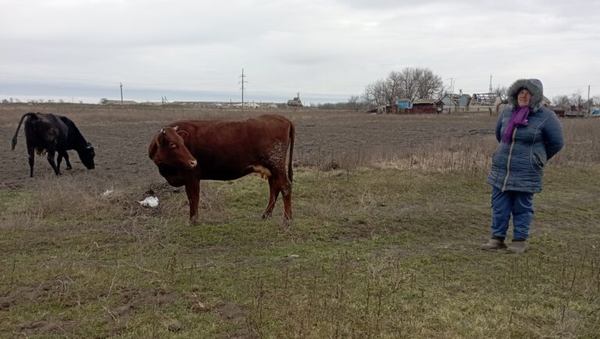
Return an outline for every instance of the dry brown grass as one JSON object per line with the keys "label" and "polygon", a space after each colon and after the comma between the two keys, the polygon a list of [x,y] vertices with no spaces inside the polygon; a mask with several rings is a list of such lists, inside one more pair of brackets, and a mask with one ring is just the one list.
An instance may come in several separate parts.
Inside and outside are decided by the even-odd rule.
{"label": "dry brown grass", "polygon": [[[356,112],[307,110],[279,111],[294,121],[297,126],[295,154],[295,163],[299,166],[315,167],[323,170],[344,168],[348,169],[367,166],[402,168],[429,169],[439,171],[468,170],[488,170],[490,157],[496,144],[493,132],[496,117],[491,117],[486,113],[464,113],[452,115],[370,115]],[[20,116],[27,111],[53,112],[70,116],[77,123],[92,142],[106,147],[124,137],[129,138],[138,145],[137,154],[144,152],[147,140],[154,130],[167,123],[181,119],[197,119],[238,118],[273,112],[256,110],[247,111],[186,106],[122,106],[76,105],[64,104],[31,106],[23,105],[0,105],[0,135],[10,138]],[[562,119],[566,138],[566,147],[552,163],[559,164],[591,165],[600,162],[600,136],[596,132],[600,127],[600,119]],[[124,148],[125,156],[119,159],[127,158],[130,151]]]}

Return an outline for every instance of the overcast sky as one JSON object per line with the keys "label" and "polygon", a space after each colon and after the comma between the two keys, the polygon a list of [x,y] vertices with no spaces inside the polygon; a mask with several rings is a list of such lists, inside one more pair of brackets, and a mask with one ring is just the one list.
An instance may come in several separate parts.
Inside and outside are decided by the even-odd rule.
{"label": "overcast sky", "polygon": [[337,0],[233,0],[226,1],[134,0],[0,0],[0,99],[8,97],[49,97],[96,102],[102,97],[119,98],[119,83],[123,82],[125,99],[160,101],[162,94],[173,100],[240,100],[242,67],[247,77],[246,100],[290,99],[297,92],[309,101],[345,101],[352,95],[361,95],[366,85],[406,67],[429,68],[443,79],[445,86],[468,93],[488,91],[491,74],[493,86],[508,86],[518,78],[538,78],[543,81],[546,97],[579,92],[585,99],[590,84],[592,97],[600,94],[600,1],[562,0],[528,1],[465,0],[461,1]]}

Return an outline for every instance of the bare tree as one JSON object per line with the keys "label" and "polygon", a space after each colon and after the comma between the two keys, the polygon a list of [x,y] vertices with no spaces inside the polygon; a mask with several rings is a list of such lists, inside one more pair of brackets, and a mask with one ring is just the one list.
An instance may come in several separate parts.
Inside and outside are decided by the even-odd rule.
{"label": "bare tree", "polygon": [[492,92],[495,94],[504,102],[508,99],[508,96],[507,91],[508,91],[507,87],[503,86],[498,86],[494,88]]}
{"label": "bare tree", "polygon": [[364,97],[365,101],[370,104],[375,106],[379,106],[384,105],[388,102],[386,92],[386,84],[384,80],[380,80],[368,85],[365,90]]}
{"label": "bare tree", "polygon": [[443,86],[441,78],[428,69],[418,68],[405,68],[400,71],[392,71],[385,80],[379,80],[366,86],[364,97],[365,101],[373,105],[393,105],[398,98],[404,98],[412,100],[421,99],[429,99],[440,96]]}
{"label": "bare tree", "polygon": [[405,85],[405,76],[400,72],[391,71],[386,80],[388,91],[388,99],[392,102],[397,98],[402,98],[403,89]]}
{"label": "bare tree", "polygon": [[427,69],[420,69],[419,77],[417,78],[419,83],[418,92],[419,98],[428,99],[432,99],[440,96],[443,88],[443,83],[440,76],[434,74],[431,70]]}
{"label": "bare tree", "polygon": [[553,105],[563,107],[570,107],[571,104],[568,96],[564,95],[558,95],[560,96],[555,96],[552,100]]}
{"label": "bare tree", "polygon": [[569,99],[571,105],[577,107],[577,109],[580,109],[583,105],[583,99],[581,93],[577,92],[579,93],[573,93]]}
{"label": "bare tree", "polygon": [[349,108],[355,111],[357,111],[361,108],[361,104],[359,96],[352,96],[348,99],[348,103],[347,104]]}

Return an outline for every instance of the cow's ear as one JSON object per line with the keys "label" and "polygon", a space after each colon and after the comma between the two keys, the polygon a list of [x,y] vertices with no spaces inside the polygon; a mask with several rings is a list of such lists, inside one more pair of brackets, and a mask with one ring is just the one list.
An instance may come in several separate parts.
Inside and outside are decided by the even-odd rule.
{"label": "cow's ear", "polygon": [[149,146],[148,153],[150,159],[154,159],[154,155],[155,155],[158,149],[159,145],[158,137],[155,137],[152,141]]}
{"label": "cow's ear", "polygon": [[189,132],[185,131],[187,130],[182,130],[176,129],[176,133],[186,140],[189,136]]}

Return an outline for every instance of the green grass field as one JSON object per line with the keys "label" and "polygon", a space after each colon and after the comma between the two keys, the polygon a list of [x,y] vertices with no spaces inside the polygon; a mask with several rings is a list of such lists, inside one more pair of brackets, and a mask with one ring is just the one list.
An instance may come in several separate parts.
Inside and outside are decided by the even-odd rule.
{"label": "green grass field", "polygon": [[[490,188],[485,182],[491,154],[497,144],[492,134],[496,118],[484,113],[445,115],[370,115],[348,111],[294,110],[280,112],[296,123],[295,165],[293,198],[294,222],[288,230],[281,227],[282,201],[278,201],[272,220],[259,219],[267,203],[268,185],[256,175],[229,182],[201,182],[200,225],[189,226],[187,200],[183,191],[167,185],[147,156],[147,143],[160,127],[177,119],[253,116],[262,113],[189,107],[74,105],[0,105],[0,140],[10,141],[23,111],[50,111],[70,116],[96,147],[97,169],[87,172],[72,153],[73,170],[55,178],[43,157],[37,157],[34,178],[29,178],[23,134],[15,151],[0,146],[0,260],[0,338],[106,338],[333,338],[599,338],[600,329],[600,119],[562,119],[567,147],[546,167],[544,191],[535,197],[536,210],[529,251],[522,255],[481,251],[478,246],[489,238]],[[161,202],[156,209],[141,207],[138,202],[150,188],[156,192]]]}
{"label": "green grass field", "polygon": [[544,192],[536,196],[536,211],[530,251],[523,255],[484,252],[477,247],[487,239],[490,215],[489,188],[485,183],[485,171],[430,171],[371,167],[329,171],[301,168],[296,170],[294,192],[295,223],[288,229],[281,228],[281,200],[271,221],[259,219],[266,202],[267,185],[256,175],[231,182],[204,182],[199,226],[188,225],[185,194],[163,184],[155,187],[161,201],[158,209],[141,208],[134,200],[139,187],[124,187],[103,198],[103,188],[94,184],[82,185],[67,177],[43,179],[38,189],[0,190],[0,249],[0,336],[5,337],[239,337],[315,337],[596,337],[600,331],[600,213],[600,169],[593,167],[556,166],[547,169]]}

